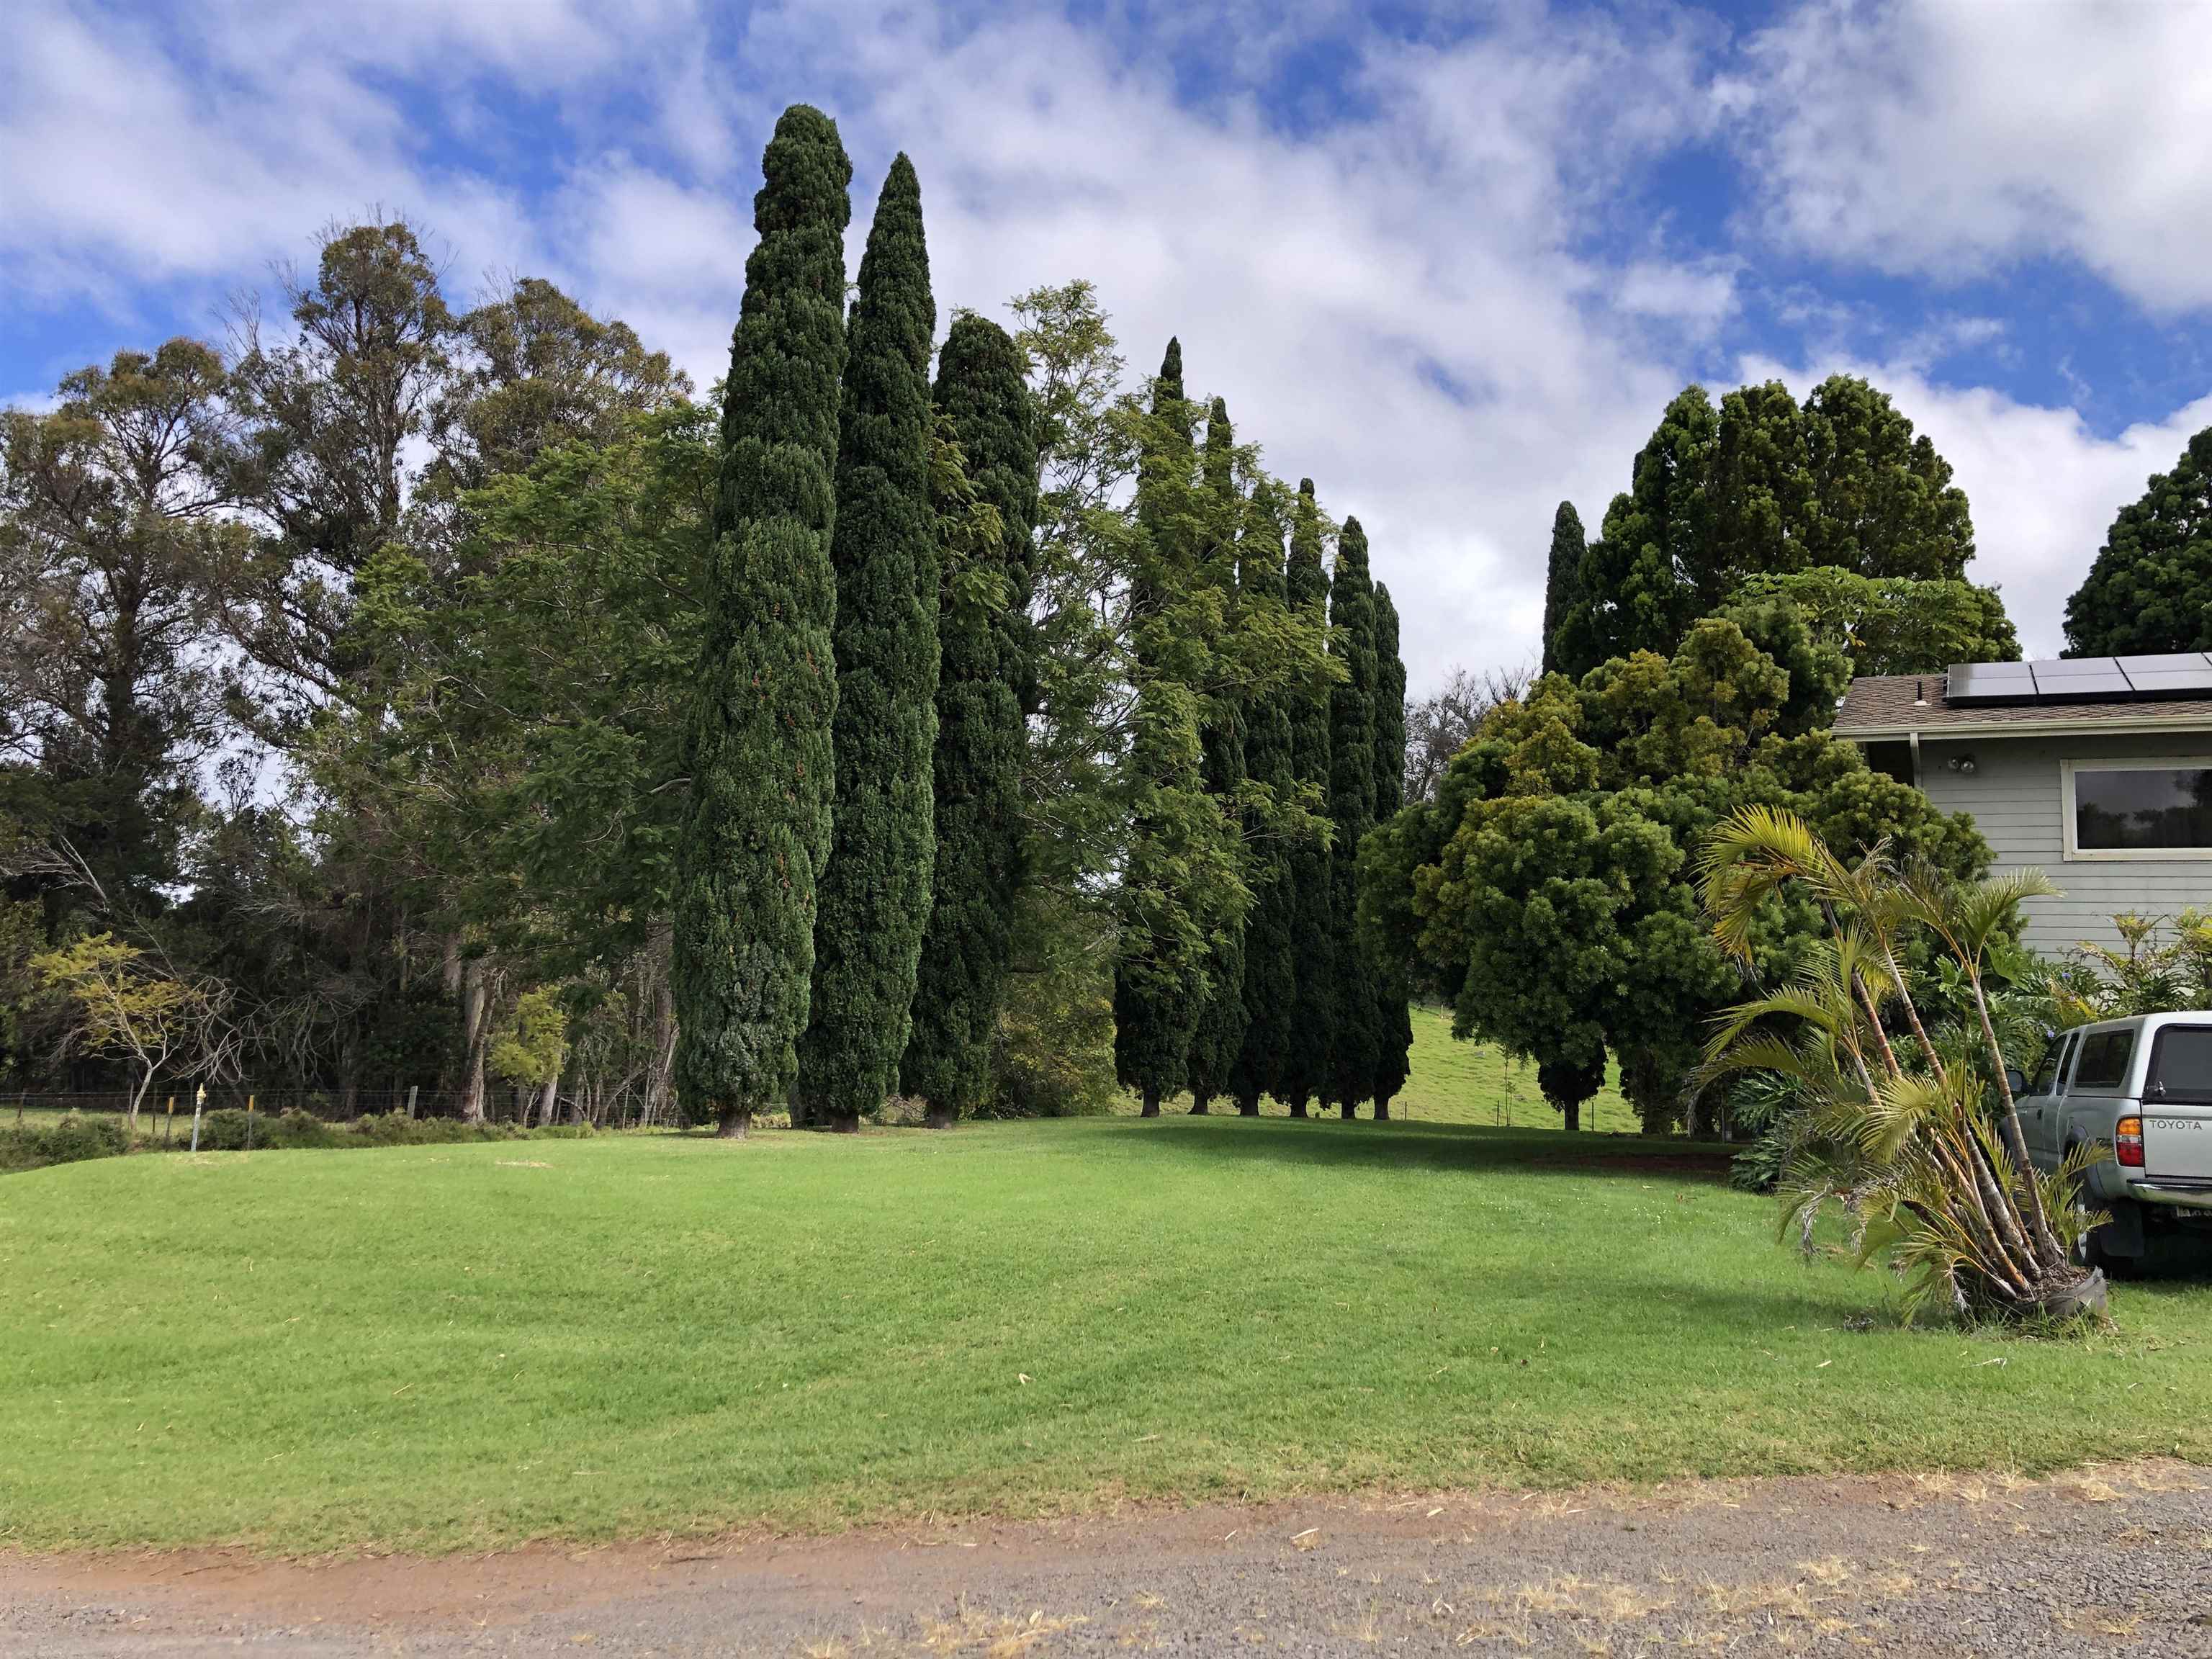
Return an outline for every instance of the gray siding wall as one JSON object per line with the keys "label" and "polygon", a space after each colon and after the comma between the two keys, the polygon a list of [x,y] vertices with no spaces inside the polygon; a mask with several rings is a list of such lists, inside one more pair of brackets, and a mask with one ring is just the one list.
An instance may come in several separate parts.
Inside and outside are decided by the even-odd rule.
{"label": "gray siding wall", "polygon": [[[2191,906],[2212,909],[2212,860],[2067,860],[2064,851],[2061,761],[2166,757],[2212,757],[2212,732],[1922,740],[1918,782],[1929,799],[1946,811],[1969,812],[1996,854],[1996,870],[2040,867],[2063,891],[2063,896],[2029,901],[2025,942],[2045,955],[2062,956],[2083,939],[2118,946],[2111,916],[2126,910],[2169,917]],[[1961,756],[1972,756],[1976,769],[1970,775],[1952,770],[1948,763]]]}

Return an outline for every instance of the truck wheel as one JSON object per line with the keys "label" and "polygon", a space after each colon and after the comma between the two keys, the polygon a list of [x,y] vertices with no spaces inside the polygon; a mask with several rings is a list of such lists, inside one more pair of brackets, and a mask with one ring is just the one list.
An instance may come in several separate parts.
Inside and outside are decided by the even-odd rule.
{"label": "truck wheel", "polygon": [[2105,1208],[2112,1218],[2105,1224],[2081,1235],[2075,1248],[2075,1258],[2083,1267],[2102,1268],[2108,1278],[2124,1278],[2137,1266],[2144,1245],[2139,1207],[2128,1200],[2116,1200],[2102,1206],[2094,1203],[2077,1186],[2073,1203],[2077,1218],[2096,1208]]}

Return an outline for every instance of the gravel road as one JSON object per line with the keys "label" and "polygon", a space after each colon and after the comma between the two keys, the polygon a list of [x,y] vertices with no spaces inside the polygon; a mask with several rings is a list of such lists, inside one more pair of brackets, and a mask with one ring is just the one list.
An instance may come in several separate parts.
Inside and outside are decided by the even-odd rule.
{"label": "gravel road", "polygon": [[0,1654],[49,1656],[133,1654],[976,1656],[1466,1653],[1602,1655],[1711,1653],[2212,1656],[2212,1470],[2171,1462],[2094,1468],[2042,1480],[1949,1475],[1701,1482],[1638,1490],[1402,1495],[1121,1513],[1054,1522],[910,1527],[817,1540],[753,1538],[568,1549],[544,1546],[487,1556],[284,1563],[223,1552],[59,1557],[0,1554]]}

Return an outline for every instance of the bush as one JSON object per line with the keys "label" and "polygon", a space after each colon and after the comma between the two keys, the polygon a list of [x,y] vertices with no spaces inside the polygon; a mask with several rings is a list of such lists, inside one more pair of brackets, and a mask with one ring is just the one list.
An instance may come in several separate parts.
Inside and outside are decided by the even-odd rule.
{"label": "bush", "polygon": [[20,1170],[122,1154],[130,1148],[124,1122],[119,1117],[87,1116],[72,1111],[49,1124],[0,1131],[0,1170]]}

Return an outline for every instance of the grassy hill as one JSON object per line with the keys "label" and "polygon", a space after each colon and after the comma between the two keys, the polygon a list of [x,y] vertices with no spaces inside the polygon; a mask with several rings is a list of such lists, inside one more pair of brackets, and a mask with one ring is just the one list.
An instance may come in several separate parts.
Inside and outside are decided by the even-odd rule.
{"label": "grassy hill", "polygon": [[1726,1188],[1686,1144],[1439,1124],[1304,1123],[1182,1117],[873,1131],[854,1139],[765,1133],[746,1145],[678,1137],[105,1159],[0,1178],[0,1534],[14,1546],[239,1540],[273,1548],[430,1547],[989,1510],[1035,1512],[1139,1497],[1270,1494],[1372,1483],[1419,1486],[1945,1464],[2036,1466],[2147,1451],[2212,1459],[2212,1288],[2122,1285],[2116,1334],[2052,1343],[1896,1327],[1885,1278],[1799,1262],[1774,1242],[1771,1207]]}

